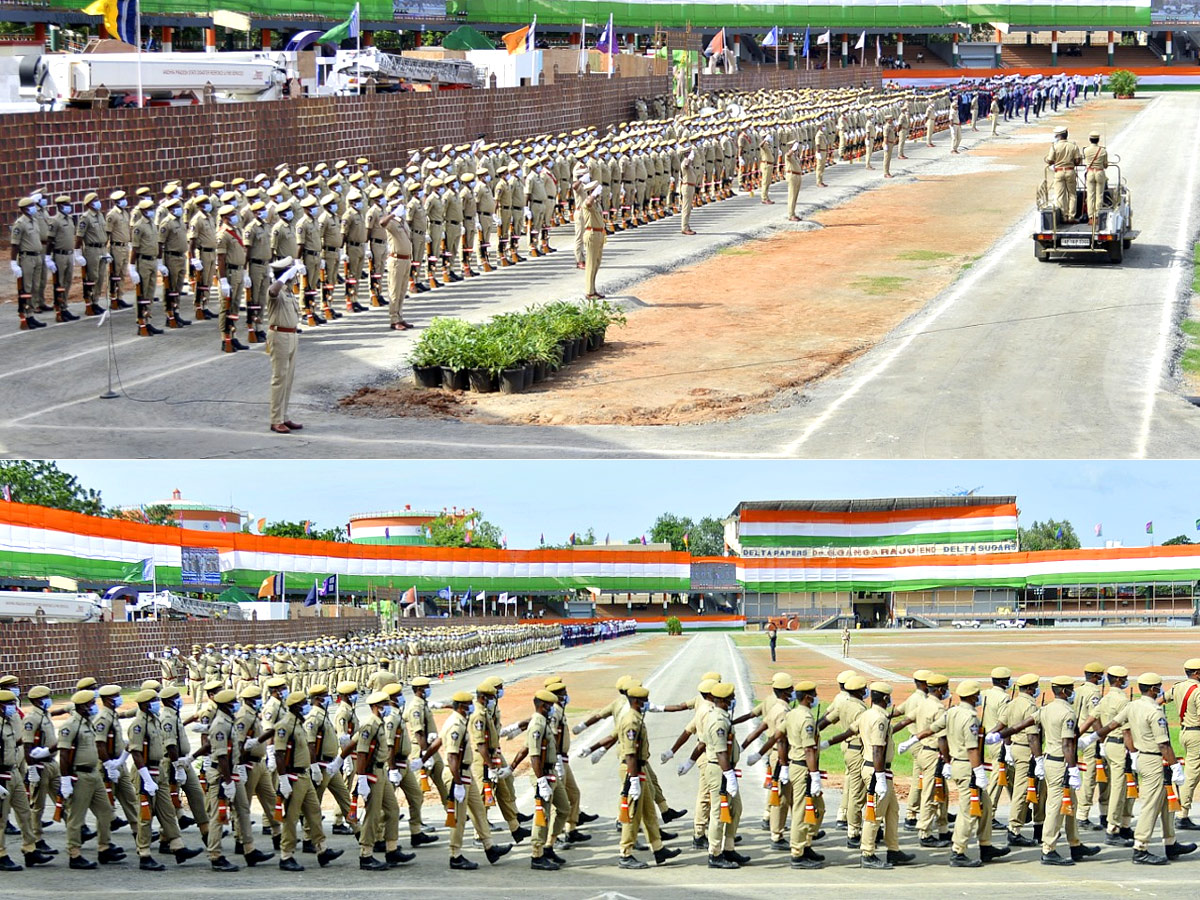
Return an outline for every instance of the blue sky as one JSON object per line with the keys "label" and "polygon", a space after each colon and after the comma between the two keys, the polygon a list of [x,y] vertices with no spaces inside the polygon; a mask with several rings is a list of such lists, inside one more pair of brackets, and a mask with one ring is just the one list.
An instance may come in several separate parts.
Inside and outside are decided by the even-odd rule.
{"label": "blue sky", "polygon": [[[740,500],[864,498],[937,495],[978,487],[981,494],[1016,494],[1023,524],[1050,517],[1070,519],[1085,546],[1101,546],[1106,538],[1132,546],[1149,544],[1144,523],[1153,519],[1155,543],[1183,532],[1200,542],[1195,522],[1200,516],[1200,466],[1193,462],[1125,461],[612,461],[328,461],[60,460],[58,464],[101,492],[108,505],[148,503],[165,498],[177,487],[186,499],[235,506],[270,520],[313,520],[323,527],[345,523],[350,514],[404,508],[476,507],[505,531],[511,548],[536,546],[543,532],[548,543],[565,541],[570,533],[593,527],[600,540],[623,541],[646,532],[659,513],[669,511],[694,517],[728,515]],[[1103,538],[1093,536],[1096,523],[1103,524]]]}

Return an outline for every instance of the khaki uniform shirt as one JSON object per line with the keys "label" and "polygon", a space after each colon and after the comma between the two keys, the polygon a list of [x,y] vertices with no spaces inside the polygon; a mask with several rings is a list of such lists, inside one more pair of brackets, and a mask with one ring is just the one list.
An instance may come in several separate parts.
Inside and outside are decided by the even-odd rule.
{"label": "khaki uniform shirt", "polygon": [[259,724],[258,713],[248,701],[242,701],[242,704],[234,719],[234,732],[239,748],[239,758],[251,764],[265,757],[265,748],[261,742],[250,750],[245,750],[245,741],[252,737],[257,737],[257,729]]}
{"label": "khaki uniform shirt", "polygon": [[1008,692],[994,685],[982,691],[981,724],[985,733],[992,731],[1001,720],[1010,701]]}
{"label": "khaki uniform shirt", "polygon": [[222,756],[227,756],[231,768],[241,764],[241,758],[242,742],[238,740],[237,727],[233,717],[223,710],[218,710],[211,723],[208,735],[210,748],[211,765],[214,769],[218,768],[217,759]]}
{"label": "khaki uniform shirt", "polygon": [[457,711],[452,711],[445,722],[439,735],[442,741],[443,748],[447,754],[459,754],[461,771],[469,771],[473,756],[468,734],[467,719]]}
{"label": "khaki uniform shirt", "polygon": [[1070,167],[1079,165],[1082,159],[1078,146],[1074,142],[1064,139],[1055,141],[1046,155],[1044,160],[1046,164],[1056,168],[1063,167]]}
{"label": "khaki uniform shirt", "polygon": [[973,749],[979,749],[981,723],[973,707],[960,703],[946,711],[946,736],[952,760],[970,762],[969,751]]}
{"label": "khaki uniform shirt", "polygon": [[127,210],[112,206],[105,216],[106,226],[113,246],[128,244],[131,239],[131,227],[129,215]]}
{"label": "khaki uniform shirt", "polygon": [[542,770],[544,775],[552,775],[555,762],[555,744],[551,726],[546,717],[540,713],[536,712],[531,716],[526,733],[526,747],[530,757],[536,756],[541,758]]}
{"label": "khaki uniform shirt", "polygon": [[1077,724],[1074,711],[1071,706],[1063,700],[1057,698],[1040,709],[1038,717],[1042,730],[1043,752],[1049,757],[1056,757],[1060,760],[1064,759],[1063,740],[1076,737]]}
{"label": "khaki uniform shirt", "polygon": [[[74,749],[73,764],[97,766],[100,760],[97,748],[98,743],[102,739],[96,731],[92,720],[79,714],[77,710],[73,709],[67,722],[59,731],[58,736],[60,748]],[[62,774],[72,774],[67,771]]]}
{"label": "khaki uniform shirt", "polygon": [[735,737],[729,710],[724,710],[714,704],[705,719],[700,737],[705,745],[705,754],[708,764],[717,764],[719,752],[727,752],[730,766],[736,766],[739,756],[740,747]]}
{"label": "khaki uniform shirt", "polygon": [[617,724],[618,743],[622,761],[629,755],[633,755],[639,762],[639,767],[649,759],[650,749],[643,714],[628,707],[621,716]]}
{"label": "khaki uniform shirt", "polygon": [[[1200,683],[1192,679],[1186,679],[1173,685],[1168,695],[1169,701],[1175,704],[1183,727],[1192,728],[1200,726]],[[1121,691],[1111,690],[1106,697],[1115,694],[1125,696]],[[1186,707],[1184,703],[1185,696],[1187,700]]]}
{"label": "khaki uniform shirt", "polygon": [[1156,754],[1161,752],[1161,745],[1170,742],[1168,725],[1165,712],[1154,699],[1142,695],[1127,705],[1122,712],[1128,730],[1131,734],[1135,750],[1139,752]]}
{"label": "khaki uniform shirt", "polygon": [[162,726],[157,717],[149,714],[139,708],[130,725],[128,735],[128,743],[131,749],[142,753],[146,766],[160,765],[165,755],[165,745]]}
{"label": "khaki uniform shirt", "polygon": [[[47,712],[38,707],[34,707],[20,720],[21,736],[23,743],[32,747],[44,747],[51,751],[56,750],[57,744],[56,729]],[[8,765],[12,763],[0,763],[0,765]]]}
{"label": "khaki uniform shirt", "polygon": [[787,712],[784,722],[784,729],[787,737],[789,762],[800,765],[806,765],[806,749],[817,746],[816,724],[811,708],[801,704]]}
{"label": "khaki uniform shirt", "polygon": [[884,746],[884,767],[890,769],[896,747],[892,739],[889,714],[887,710],[879,707],[872,706],[860,714],[856,721],[857,731],[862,741],[864,763],[870,765],[874,758],[874,747]]}
{"label": "khaki uniform shirt", "polygon": [[[6,717],[0,717],[0,766],[7,770],[18,766],[23,756],[19,749],[20,741],[17,730],[19,718],[15,721]],[[92,745],[94,753],[94,741]],[[10,788],[6,783],[5,787]]]}
{"label": "khaki uniform shirt", "polygon": [[914,720],[913,734],[917,734],[927,731],[931,732],[930,736],[921,741],[921,747],[932,750],[937,750],[939,737],[946,729],[946,709],[942,700],[932,695],[927,695],[925,700],[917,708]]}
{"label": "khaki uniform shirt", "polygon": [[[468,720],[468,728],[474,749],[490,764],[494,753],[499,748],[499,736],[494,719],[488,710],[476,703]],[[532,719],[529,728],[532,729]]]}
{"label": "khaki uniform shirt", "polygon": [[75,244],[75,227],[71,218],[60,212],[47,219],[49,230],[49,252],[54,253],[63,253],[73,251]]}
{"label": "khaki uniform shirt", "polygon": [[355,751],[364,756],[367,773],[377,768],[386,766],[390,749],[387,742],[383,721],[371,711],[359,723],[356,735]]}
{"label": "khaki uniform shirt", "polygon": [[[1011,728],[1031,718],[1035,719],[1035,728],[1039,708],[1031,695],[1018,691],[1006,707],[1001,722],[1006,727]],[[1014,745],[1029,747],[1031,728],[1011,734],[1010,743]]]}
{"label": "khaki uniform shirt", "polygon": [[413,247],[411,233],[406,221],[401,214],[391,218],[384,228],[388,241],[388,254],[411,258]]}
{"label": "khaki uniform shirt", "polygon": [[21,215],[13,224],[11,234],[11,243],[19,252],[41,253],[44,248],[37,225],[28,215]]}
{"label": "khaki uniform shirt", "polygon": [[314,703],[308,715],[304,721],[304,726],[306,737],[309,743],[315,746],[317,758],[321,761],[328,761],[338,754],[339,748],[334,726],[329,718],[328,710],[318,704]]}
{"label": "khaki uniform shirt", "polygon": [[100,712],[91,719],[91,724],[97,743],[105,743],[108,751],[108,758],[117,758],[126,748],[125,736],[116,717],[116,712],[100,702]]}
{"label": "khaki uniform shirt", "polygon": [[283,769],[285,757],[289,743],[292,745],[292,755],[289,769],[294,770],[303,770],[308,768],[312,761],[306,734],[300,717],[289,708],[278,721],[275,728],[274,744],[279,767]]}
{"label": "khaki uniform shirt", "polygon": [[1108,165],[1108,156],[1106,148],[1102,146],[1089,143],[1083,151],[1083,162],[1087,167],[1089,171],[1104,171]]}

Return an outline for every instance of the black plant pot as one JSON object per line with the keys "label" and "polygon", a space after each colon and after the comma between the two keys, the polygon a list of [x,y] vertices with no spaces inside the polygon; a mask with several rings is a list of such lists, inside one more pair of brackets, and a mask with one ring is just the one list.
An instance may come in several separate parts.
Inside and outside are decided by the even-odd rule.
{"label": "black plant pot", "polygon": [[481,368],[473,368],[468,370],[469,380],[470,386],[472,390],[480,393],[489,393],[497,391],[497,377],[487,369]]}
{"label": "black plant pot", "polygon": [[523,367],[523,389],[527,389],[533,386],[535,378],[535,363],[526,363]]}
{"label": "black plant pot", "polygon": [[544,361],[539,361],[532,366],[532,379],[533,383],[538,383],[546,378],[550,370],[550,364]]}
{"label": "black plant pot", "polygon": [[442,369],[442,386],[448,390],[465,391],[468,387],[468,370],[458,370],[443,366]]}
{"label": "black plant pot", "polygon": [[438,388],[442,383],[442,366],[413,366],[414,381],[418,387],[427,388]]}
{"label": "black plant pot", "polygon": [[501,393],[510,394],[519,393],[525,389],[525,367],[506,369],[501,372],[499,380],[499,389]]}
{"label": "black plant pot", "polygon": [[603,330],[590,333],[588,340],[589,350],[593,351],[598,350],[605,342],[605,331]]}

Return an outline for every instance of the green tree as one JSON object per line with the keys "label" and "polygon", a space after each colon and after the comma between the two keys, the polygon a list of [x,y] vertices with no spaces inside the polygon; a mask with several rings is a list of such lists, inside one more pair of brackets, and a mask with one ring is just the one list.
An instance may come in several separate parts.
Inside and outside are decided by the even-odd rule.
{"label": "green tree", "polygon": [[694,530],[694,524],[691,518],[686,516],[680,516],[670,513],[663,513],[655,520],[650,530],[650,541],[656,543],[669,543],[674,551],[684,551],[684,536],[688,534],[690,543],[690,532]]}
{"label": "green tree", "polygon": [[144,507],[143,512],[146,520],[149,524],[162,525],[181,527],[179,520],[175,511],[169,505],[163,504],[152,504]]}
{"label": "green tree", "polygon": [[[430,521],[427,526],[430,532],[429,545],[437,547],[469,547],[495,549],[501,546],[502,533],[499,527],[484,518],[477,510],[468,518],[461,515],[443,514]],[[467,531],[472,535],[469,544],[466,539]]]}
{"label": "green tree", "polygon": [[706,515],[698,521],[690,536],[690,548],[692,556],[720,556],[724,554],[725,542],[725,531],[723,523],[718,519]]}
{"label": "green tree", "polygon": [[46,461],[0,461],[0,486],[7,485],[10,489],[13,501],[99,516],[106,514],[100,493],[83,487],[74,476],[58,468],[55,463]]}
{"label": "green tree", "polygon": [[306,531],[304,522],[281,521],[269,523],[264,527],[262,534],[269,536],[336,542],[347,542],[346,532],[341,526],[325,529],[318,528],[315,522],[308,522],[309,530]]}
{"label": "green tree", "polygon": [[[593,527],[589,527],[586,531],[575,531],[575,546],[591,546],[597,543]],[[566,549],[572,546],[569,537],[564,542],[560,543],[543,545],[543,549]]]}
{"label": "green tree", "polygon": [[1186,534],[1180,534],[1170,539],[1162,542],[1162,546],[1181,545],[1190,545],[1194,543]]}
{"label": "green tree", "polygon": [[1029,528],[1018,528],[1019,547],[1024,551],[1033,551],[1079,549],[1081,544],[1070,521],[1049,519],[1044,522],[1033,522]]}

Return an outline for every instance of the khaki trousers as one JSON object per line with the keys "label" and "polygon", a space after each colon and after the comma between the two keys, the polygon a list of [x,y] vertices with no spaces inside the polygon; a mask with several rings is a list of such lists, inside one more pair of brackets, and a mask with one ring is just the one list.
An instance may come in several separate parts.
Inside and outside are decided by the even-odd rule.
{"label": "khaki trousers", "polygon": [[[5,830],[11,812],[15,817],[22,834],[21,846],[23,854],[35,851],[38,838],[34,830],[34,821],[25,784],[17,771],[0,775],[0,785],[8,791],[8,795],[0,802],[0,858],[7,857]],[[40,826],[40,819],[36,824]]]}
{"label": "khaki trousers", "polygon": [[[281,835],[281,824],[274,819],[274,812],[276,795],[274,783],[264,761],[259,760],[253,764],[247,766],[247,779],[245,787],[248,807],[253,798],[257,798],[262,811],[262,822],[264,826],[269,826],[273,835]],[[189,794],[189,805],[191,800]]]}
{"label": "khaki trousers", "polygon": [[[484,806],[478,785],[473,779],[469,784],[465,785],[466,791],[465,799],[459,804],[456,813],[456,825],[450,830],[449,841],[450,858],[453,859],[461,855],[464,831],[468,814],[476,833],[485,850],[490,849],[493,844]],[[449,769],[443,768],[440,783],[450,797],[452,775]]]}
{"label": "khaki trousers", "polygon": [[[1027,797],[1028,779],[1031,773],[1031,751],[1027,745],[1013,743],[1009,746],[1013,759],[1011,766],[1012,773],[1011,786],[1011,800],[1009,820],[1009,829],[1011,833],[1020,834],[1022,826],[1030,821],[1031,812]],[[1042,824],[1045,818],[1046,802],[1046,784],[1044,779],[1036,782],[1037,802],[1032,811],[1033,824]]]}
{"label": "khaki trousers", "polygon": [[[496,781],[493,785],[493,795],[500,810],[505,823],[510,831],[515,830],[519,825],[514,805],[506,810],[500,801],[500,783]],[[482,788],[485,778],[485,761],[487,757],[477,746],[472,761],[471,770],[474,781],[479,785],[482,793]]]}
{"label": "khaki trousers", "polygon": [[1068,167],[1053,172],[1055,204],[1061,215],[1073,220],[1076,216],[1076,174],[1074,168]]}
{"label": "khaki trousers", "polygon": [[1078,792],[1079,800],[1076,809],[1076,816],[1081,821],[1088,819],[1097,793],[1099,794],[1099,808],[1103,811],[1107,806],[1109,787],[1109,783],[1098,783],[1096,776],[1097,744],[1093,744],[1078,751],[1078,762],[1081,770],[1082,784]]}
{"label": "khaki trousers", "polygon": [[[887,794],[875,796],[875,811],[876,821],[872,822],[863,819],[860,849],[863,857],[874,855],[881,830],[886,848],[891,851],[899,851],[898,832],[899,804],[892,781],[889,777]],[[865,785],[868,775],[873,783],[874,770],[870,769],[869,773],[864,773],[862,777]]]}
{"label": "khaki trousers", "polygon": [[980,817],[973,817],[970,813],[970,802],[973,773],[969,762],[955,761],[952,765],[951,774],[959,796],[959,809],[953,833],[952,851],[964,855],[973,833],[977,838],[980,846],[991,846],[993,807],[987,790],[980,790]]}
{"label": "khaki trousers", "polygon": [[395,792],[391,786],[384,769],[376,768],[368,797],[359,799],[365,804],[359,833],[360,857],[364,858],[372,856],[374,842],[381,834],[386,843],[386,849],[390,851],[396,849],[398,838],[398,821],[399,811]]}
{"label": "khaki trousers", "polygon": [[959,148],[961,140],[961,124],[957,122],[952,122],[951,126],[952,136],[952,152],[957,151]]}
{"label": "khaki trousers", "polygon": [[824,798],[820,796],[811,797],[817,820],[815,824],[808,824],[804,822],[806,801],[809,796],[809,786],[810,772],[805,764],[793,762],[789,765],[789,788],[791,795],[791,809],[790,850],[793,857],[800,856],[812,843],[823,821],[825,809]]}
{"label": "khaki trousers", "polygon": [[894,144],[890,143],[885,143],[884,148],[884,161],[883,170],[885,175],[891,175],[890,171],[894,148]]}
{"label": "khaki trousers", "polygon": [[681,231],[686,231],[690,229],[690,218],[694,204],[695,192],[696,190],[694,185],[685,182],[682,189],[682,204]]}
{"label": "khaki trousers", "polygon": [[[535,859],[541,857],[547,844],[553,849],[554,842],[563,831],[570,813],[570,805],[564,780],[557,779],[551,783],[552,793],[550,801],[542,801],[546,824],[538,827],[535,821],[531,828],[531,856]],[[537,779],[532,777],[533,788],[537,790]]]}
{"label": "khaki trousers", "polygon": [[[1092,170],[1088,169],[1085,178],[1088,215],[1094,218],[1102,207],[1104,194],[1107,184],[1106,172],[1099,170]],[[1199,734],[1200,732],[1193,732]]]}
{"label": "khaki trousers", "polygon": [[296,353],[298,345],[298,336],[294,333],[288,333],[271,330],[267,333],[266,350],[271,362],[270,401],[270,425],[278,425],[288,420],[288,408],[294,375]]}
{"label": "khaki trousers", "polygon": [[[86,814],[90,811],[97,822],[97,849],[101,851],[108,849],[112,840],[110,829],[113,811],[101,776],[96,771],[88,772],[78,771],[75,777],[73,794],[66,801],[66,824],[68,853],[72,857],[79,857],[82,845],[81,834]],[[136,816],[129,821],[137,822]],[[12,791],[14,798],[18,792]],[[25,805],[28,814],[26,798]]]}
{"label": "khaki trousers", "polygon": [[[1180,789],[1181,815],[1187,817],[1197,788],[1200,783],[1200,727],[1184,728],[1180,732],[1180,739],[1184,752],[1181,758],[1185,768],[1185,781]],[[1114,768],[1110,764],[1110,796],[1116,788],[1112,781]],[[1111,751],[1112,744],[1108,745]]]}
{"label": "khaki trousers", "polygon": [[[629,803],[630,822],[622,823],[620,842],[620,855],[625,858],[632,854],[639,830],[644,829],[652,850],[661,849],[662,845],[657,818],[649,791],[648,781],[643,776],[642,785],[642,795],[635,801],[631,799]],[[624,766],[622,766],[622,774],[624,782]]]}
{"label": "khaki trousers", "polygon": [[773,164],[765,161],[760,163],[760,200],[765,200],[769,199],[769,191],[771,184],[773,172]]}
{"label": "khaki trousers", "polygon": [[585,244],[584,237],[585,233],[584,212],[582,206],[576,209],[573,221],[574,229],[574,254],[576,263],[583,263],[585,260]]}
{"label": "khaki trousers", "polygon": [[150,856],[151,852],[152,819],[157,818],[160,825],[160,842],[169,845],[172,851],[183,847],[178,824],[178,815],[170,796],[169,766],[163,766],[156,769],[150,769],[158,788],[153,797],[148,799],[153,815],[151,821],[138,818],[136,828],[136,847],[140,857]]}
{"label": "khaki trousers", "polygon": [[461,268],[462,238],[462,226],[447,223],[445,227],[445,255],[447,272],[458,272]]}
{"label": "khaki trousers", "polygon": [[949,832],[948,813],[948,798],[949,784],[945,790],[946,796],[939,802],[934,799],[937,775],[940,759],[938,750],[922,747],[914,758],[919,768],[920,778],[918,831],[920,838],[932,837]]}
{"label": "khaki trousers", "polygon": [[[206,794],[207,813],[211,823],[206,840],[206,844],[210,861],[223,857],[222,840],[223,826],[219,820],[219,808],[222,795],[220,777],[216,770],[210,769]],[[231,825],[236,826],[234,831],[240,831],[243,853],[248,854],[253,851],[253,831],[250,824],[249,799],[243,782],[237,781],[235,785],[235,797],[226,801]]]}
{"label": "khaki trousers", "polygon": [[[1104,745],[1110,781],[1109,786],[1107,808],[1107,834],[1117,834],[1120,829],[1130,827],[1135,800],[1126,797],[1125,774],[1125,765],[1127,756],[1123,740],[1119,738],[1109,738]],[[1188,808],[1187,802],[1181,798],[1185,815]],[[1190,777],[1192,769],[1184,768]]]}
{"label": "khaki trousers", "polygon": [[137,792],[134,787],[128,769],[122,769],[119,779],[112,787],[114,797],[121,806],[126,820],[130,825],[131,829],[136,827],[139,817],[140,807]]}
{"label": "khaki trousers", "polygon": [[596,282],[597,275],[601,260],[606,236],[603,231],[596,231],[588,230],[586,234],[585,242],[586,254],[585,268],[586,278],[586,295],[590,296],[597,293]]}
{"label": "khaki trousers", "polygon": [[[307,824],[307,832],[318,854],[324,849],[325,837],[322,827],[320,809],[315,789],[308,774],[301,775],[280,775],[291,779],[292,793],[284,802],[285,813],[282,825],[281,846],[281,860],[289,859],[294,855],[296,844],[296,824],[302,816]],[[217,830],[214,826],[209,832]]]}
{"label": "khaki trousers", "polygon": [[816,154],[815,173],[817,186],[825,186],[824,173],[826,166],[826,159],[827,153],[824,151],[820,151]]}
{"label": "khaki trousers", "polygon": [[83,274],[83,283],[88,292],[89,298],[94,302],[99,304],[108,270],[108,263],[103,258],[106,251],[102,248],[85,247],[82,251],[85,259],[85,264]]}
{"label": "khaki trousers", "polygon": [[859,836],[863,830],[863,811],[868,791],[864,780],[862,748],[856,749],[848,747],[844,752],[846,774],[843,792],[846,796],[847,831],[848,837]]}
{"label": "khaki trousers", "polygon": [[800,172],[790,172],[787,174],[788,196],[788,201],[787,214],[790,218],[796,215],[795,210],[801,186],[802,176]]}
{"label": "khaki trousers", "polygon": [[[1054,851],[1064,824],[1068,843],[1072,848],[1080,843],[1075,815],[1063,816],[1061,809],[1063,794],[1069,794],[1073,804],[1076,803],[1076,794],[1074,789],[1068,787],[1066,783],[1066,767],[1064,762],[1053,760],[1047,757],[1045,763],[1046,806],[1042,840],[1042,853],[1049,853]],[[1161,770],[1161,759],[1155,758]]]}
{"label": "khaki trousers", "polygon": [[1163,843],[1168,847],[1175,843],[1175,815],[1168,808],[1164,776],[1170,770],[1164,769],[1162,758],[1159,754],[1141,753],[1138,760],[1137,771],[1139,787],[1140,812],[1134,834],[1134,850],[1148,850],[1157,823],[1161,822]]}
{"label": "khaki trousers", "polygon": [[740,790],[737,795],[728,796],[728,811],[732,821],[727,823],[721,821],[721,792],[725,786],[724,774],[719,765],[710,762],[704,773],[705,784],[708,789],[710,806],[710,815],[708,828],[709,856],[718,856],[727,850],[731,851],[735,849],[735,839],[742,812],[742,800]]}
{"label": "khaki trousers", "polygon": [[698,775],[699,775],[694,817],[694,837],[700,838],[706,836],[710,815],[710,797],[706,781],[706,772],[708,765],[707,761],[702,757],[698,764]]}
{"label": "khaki trousers", "polygon": [[402,778],[400,787],[405,796],[408,814],[410,836],[420,833],[423,827],[422,812],[424,794],[420,789],[417,777],[409,767],[405,766],[402,770]]}
{"label": "khaki trousers", "polygon": [[409,285],[409,275],[412,263],[411,258],[401,259],[389,254],[387,258],[387,285],[389,320],[391,324],[399,324],[403,319],[403,304],[406,297]]}
{"label": "khaki trousers", "polygon": [[43,836],[42,820],[48,796],[57,796],[60,789],[60,771],[58,762],[54,758],[50,758],[36,766],[39,776],[38,784],[31,791],[30,801],[32,828],[36,839],[41,840]]}

